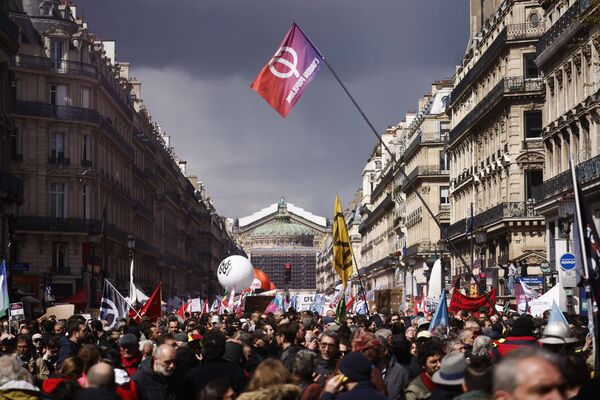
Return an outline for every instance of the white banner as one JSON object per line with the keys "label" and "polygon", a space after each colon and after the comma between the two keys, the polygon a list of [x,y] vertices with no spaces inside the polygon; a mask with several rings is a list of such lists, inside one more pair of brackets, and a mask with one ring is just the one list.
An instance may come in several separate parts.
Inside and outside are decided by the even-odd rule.
{"label": "white banner", "polygon": [[202,302],[200,298],[193,298],[195,299],[190,299],[189,311],[192,312],[201,312],[202,304]]}
{"label": "white banner", "polygon": [[316,293],[312,292],[314,293],[308,293],[300,294],[300,292],[297,296],[297,311],[305,311],[310,310],[312,305],[315,303],[316,297]]}

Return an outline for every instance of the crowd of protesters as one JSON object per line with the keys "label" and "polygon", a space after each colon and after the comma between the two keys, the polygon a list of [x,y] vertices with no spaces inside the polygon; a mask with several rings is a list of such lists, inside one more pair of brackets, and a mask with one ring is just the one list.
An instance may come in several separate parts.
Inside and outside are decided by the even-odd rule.
{"label": "crowd of protesters", "polygon": [[0,396],[5,399],[24,400],[43,398],[61,400],[200,400],[226,399],[255,400],[407,399],[599,399],[600,388],[592,370],[592,342],[584,321],[576,318],[569,326],[563,322],[525,316],[464,312],[450,315],[448,326],[438,326],[430,330],[430,320],[422,315],[380,314],[349,316],[339,325],[331,312],[326,316],[291,310],[286,313],[252,313],[248,315],[187,315],[184,320],[172,314],[164,315],[156,321],[121,319],[112,330],[103,322],[74,315],[67,320],[48,319],[27,322],[9,334],[6,321],[0,340]]}

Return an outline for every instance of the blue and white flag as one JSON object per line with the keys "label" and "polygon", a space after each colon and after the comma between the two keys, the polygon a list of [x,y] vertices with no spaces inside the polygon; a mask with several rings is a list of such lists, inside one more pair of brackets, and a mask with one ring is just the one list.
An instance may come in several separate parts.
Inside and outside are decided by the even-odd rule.
{"label": "blue and white flag", "polygon": [[9,296],[8,288],[7,277],[6,265],[5,260],[2,260],[0,267],[0,317],[4,317],[7,316],[8,311],[10,303]]}
{"label": "blue and white flag", "polygon": [[552,306],[549,318],[549,323],[557,321],[563,322],[564,323],[568,326],[569,324],[564,315],[554,300],[552,302]]}
{"label": "blue and white flag", "polygon": [[444,325],[447,327],[449,323],[449,319],[448,312],[446,296],[446,289],[444,288],[440,296],[440,300],[438,304],[437,308],[433,317],[430,324],[429,331],[432,332],[437,326]]}

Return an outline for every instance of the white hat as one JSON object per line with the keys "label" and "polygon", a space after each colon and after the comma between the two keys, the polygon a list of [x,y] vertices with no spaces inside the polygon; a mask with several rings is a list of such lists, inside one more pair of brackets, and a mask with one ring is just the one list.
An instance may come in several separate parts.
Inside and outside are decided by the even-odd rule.
{"label": "white hat", "polygon": [[212,316],[210,322],[213,323],[220,323],[220,317],[216,315],[214,316]]}
{"label": "white hat", "polygon": [[417,339],[422,338],[431,338],[432,336],[431,332],[427,331],[429,330],[425,330],[420,332],[417,334]]}

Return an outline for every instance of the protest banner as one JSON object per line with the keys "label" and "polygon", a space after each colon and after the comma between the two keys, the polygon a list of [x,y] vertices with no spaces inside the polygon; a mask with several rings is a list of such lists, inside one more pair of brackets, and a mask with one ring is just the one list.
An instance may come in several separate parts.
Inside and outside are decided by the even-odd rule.
{"label": "protest banner", "polygon": [[[462,294],[457,290],[453,290],[452,296],[448,310],[452,312],[455,312],[463,310],[470,311],[478,311],[480,307],[484,307],[489,308],[489,305],[484,295],[471,297],[466,296]],[[496,296],[496,290],[495,288],[488,292],[489,299],[495,304]]]}

